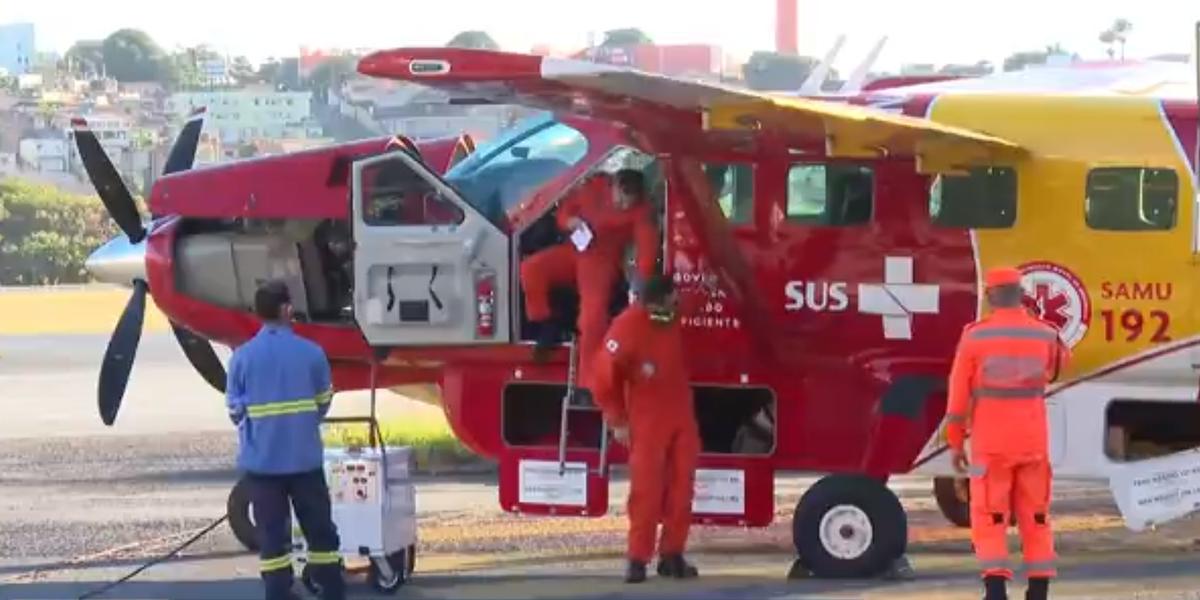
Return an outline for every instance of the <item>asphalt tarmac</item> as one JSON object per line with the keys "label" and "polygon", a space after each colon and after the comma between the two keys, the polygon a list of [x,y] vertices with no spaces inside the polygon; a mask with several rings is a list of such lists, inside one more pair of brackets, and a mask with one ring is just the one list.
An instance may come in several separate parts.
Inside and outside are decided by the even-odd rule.
{"label": "asphalt tarmac", "polygon": [[[170,549],[223,513],[227,493],[234,480],[234,432],[225,417],[221,396],[194,374],[170,334],[144,335],[124,405],[115,427],[101,425],[95,409],[96,376],[107,339],[103,336],[6,337],[0,340],[0,498],[0,598],[73,598]],[[634,589],[621,584],[625,483],[614,482],[610,515],[595,519],[534,519],[505,514],[497,506],[494,474],[423,476],[417,481],[420,540],[417,576],[400,594],[412,598],[672,597],[686,598],[979,598],[967,532],[948,526],[934,508],[925,478],[898,478],[892,483],[910,512],[910,556],[919,573],[916,581],[786,581],[790,559],[790,510],[813,476],[791,475],[778,477],[776,524],[761,530],[695,528],[693,557],[702,570],[702,580],[687,583],[651,581]],[[1055,509],[1064,566],[1052,598],[1200,599],[1200,521],[1186,520],[1154,532],[1133,534],[1123,529],[1103,488],[1065,483],[1057,488]],[[244,552],[223,525],[172,561],[152,568],[103,598],[260,598],[256,557]],[[428,408],[385,393],[381,409],[394,415]],[[365,408],[365,394],[339,394],[335,411],[351,415]],[[373,597],[359,576],[353,576],[353,597]],[[1011,597],[1021,597],[1023,585],[1016,584]]]}

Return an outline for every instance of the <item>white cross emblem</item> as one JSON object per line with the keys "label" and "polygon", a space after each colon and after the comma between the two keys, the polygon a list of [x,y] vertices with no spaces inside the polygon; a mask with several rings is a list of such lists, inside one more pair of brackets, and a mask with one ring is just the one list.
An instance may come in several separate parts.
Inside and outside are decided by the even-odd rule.
{"label": "white cross emblem", "polygon": [[884,339],[912,340],[912,314],[917,313],[935,314],[939,312],[940,286],[935,284],[913,284],[913,257],[885,257],[885,275],[883,284],[858,284],[858,305],[861,313],[882,315]]}

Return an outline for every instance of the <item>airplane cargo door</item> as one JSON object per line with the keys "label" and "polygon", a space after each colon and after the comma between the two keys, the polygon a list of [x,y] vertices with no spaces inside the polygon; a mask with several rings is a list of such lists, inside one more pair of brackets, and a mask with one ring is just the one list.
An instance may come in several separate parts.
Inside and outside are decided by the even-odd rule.
{"label": "airplane cargo door", "polygon": [[352,205],[354,248],[354,311],[357,322],[371,346],[440,345],[501,343],[509,341],[509,242],[507,236],[439,177],[406,152],[396,151],[355,161],[352,170]]}

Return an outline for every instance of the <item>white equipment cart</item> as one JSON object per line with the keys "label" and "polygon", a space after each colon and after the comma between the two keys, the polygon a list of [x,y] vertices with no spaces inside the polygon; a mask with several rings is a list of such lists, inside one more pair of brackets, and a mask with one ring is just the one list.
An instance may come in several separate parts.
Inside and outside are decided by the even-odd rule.
{"label": "white equipment cart", "polygon": [[[324,423],[366,423],[369,428],[370,446],[365,448],[327,449],[324,456],[324,469],[331,499],[332,519],[337,527],[340,543],[339,550],[345,563],[354,558],[369,558],[369,582],[378,592],[393,593],[409,580],[415,568],[417,529],[416,522],[415,489],[411,478],[413,455],[410,447],[383,447],[372,401],[372,417],[327,417]],[[292,530],[294,555],[304,564],[306,543],[293,513]],[[311,593],[317,594],[320,590],[310,576],[307,563],[303,565],[301,580]]]}

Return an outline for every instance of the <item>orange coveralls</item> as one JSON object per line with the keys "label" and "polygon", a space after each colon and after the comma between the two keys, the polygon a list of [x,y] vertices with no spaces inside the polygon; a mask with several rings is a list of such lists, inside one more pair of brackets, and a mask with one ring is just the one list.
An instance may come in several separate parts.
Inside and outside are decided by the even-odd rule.
{"label": "orange coveralls", "polygon": [[964,328],[950,374],[946,432],[949,447],[961,453],[968,424],[971,428],[970,489],[972,540],[985,577],[997,575],[1011,580],[1013,572],[1008,566],[1007,529],[1011,513],[1015,513],[1020,534],[1027,577],[1048,578],[1056,576],[1053,535],[1049,518],[1052,474],[1048,456],[1048,440],[1044,390],[1071,357],[1053,328],[1029,314],[1024,308],[996,308],[991,315]]}
{"label": "orange coveralls", "polygon": [[590,245],[581,253],[570,240],[531,255],[522,262],[520,275],[525,294],[525,310],[529,321],[547,321],[552,315],[548,296],[553,286],[575,283],[580,297],[579,318],[579,343],[580,387],[591,388],[586,377],[609,321],[608,314],[611,292],[621,272],[623,253],[630,240],[636,243],[637,269],[643,280],[652,275],[657,257],[658,234],[653,217],[652,206],[645,200],[624,211],[612,204],[613,177],[605,174],[592,177],[564,201],[557,214],[557,222],[560,229],[567,230],[567,221],[576,216],[587,224],[593,235]]}
{"label": "orange coveralls", "polygon": [[700,442],[689,378],[684,362],[681,330],[677,320],[667,323],[652,322],[647,308],[636,302],[614,320],[594,363],[594,396],[611,428],[628,427],[630,451],[630,489],[627,507],[629,518],[628,559],[648,563],[654,553],[656,529],[660,521],[663,525],[658,547],[660,557],[684,553],[692,517],[691,508]]}

